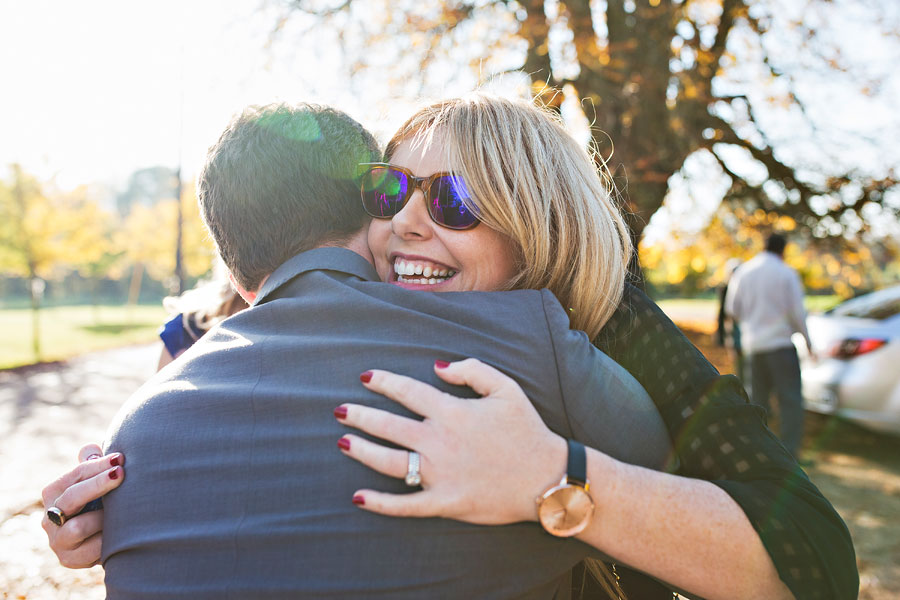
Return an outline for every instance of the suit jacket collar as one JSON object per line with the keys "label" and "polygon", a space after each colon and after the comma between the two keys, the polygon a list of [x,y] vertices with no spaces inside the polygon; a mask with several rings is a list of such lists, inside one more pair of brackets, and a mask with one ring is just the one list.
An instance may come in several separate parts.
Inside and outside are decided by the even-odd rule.
{"label": "suit jacket collar", "polygon": [[282,264],[271,274],[262,287],[253,305],[258,305],[262,303],[277,290],[303,273],[316,270],[325,270],[336,271],[352,275],[366,281],[381,281],[372,264],[355,252],[344,248],[334,247],[324,247],[303,252],[293,257]]}

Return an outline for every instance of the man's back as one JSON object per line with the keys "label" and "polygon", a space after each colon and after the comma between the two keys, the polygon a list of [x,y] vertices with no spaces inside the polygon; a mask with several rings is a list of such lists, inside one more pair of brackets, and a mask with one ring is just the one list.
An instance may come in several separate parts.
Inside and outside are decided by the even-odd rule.
{"label": "man's back", "polygon": [[792,346],[791,338],[792,332],[806,333],[802,286],[798,275],[775,254],[768,252],[763,252],[737,269],[728,287],[726,310],[740,322],[742,348],[748,353],[760,352]]}
{"label": "man's back", "polygon": [[[650,401],[630,377],[565,327],[565,314],[548,292],[526,291],[503,294],[425,294],[376,283],[367,262],[345,250],[330,249],[301,254],[278,270],[264,287],[262,303],[226,321],[130,400],[113,427],[109,448],[123,451],[128,458],[129,479],[105,501],[104,557],[109,597],[271,598],[284,597],[550,597],[563,590],[564,573],[590,551],[578,541],[551,538],[534,523],[485,528],[442,519],[393,519],[358,510],[349,499],[361,486],[401,493],[409,490],[401,481],[384,477],[342,456],[334,444],[345,430],[333,417],[332,409],[344,402],[363,402],[399,413],[403,409],[361,387],[357,375],[368,368],[383,368],[424,379],[458,395],[473,395],[469,389],[453,389],[433,376],[432,361],[477,356],[518,380],[550,428],[630,461],[658,467],[666,458],[669,438]],[[640,448],[629,448],[631,439],[641,439]]]}

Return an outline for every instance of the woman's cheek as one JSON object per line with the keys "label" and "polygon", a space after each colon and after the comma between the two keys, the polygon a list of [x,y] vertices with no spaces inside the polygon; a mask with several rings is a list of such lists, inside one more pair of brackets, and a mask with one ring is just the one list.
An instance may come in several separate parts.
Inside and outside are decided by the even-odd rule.
{"label": "woman's cheek", "polygon": [[391,266],[388,260],[387,251],[387,244],[391,233],[389,220],[373,219],[368,230],[367,241],[375,262],[375,267],[378,274],[382,281],[388,281],[390,277]]}

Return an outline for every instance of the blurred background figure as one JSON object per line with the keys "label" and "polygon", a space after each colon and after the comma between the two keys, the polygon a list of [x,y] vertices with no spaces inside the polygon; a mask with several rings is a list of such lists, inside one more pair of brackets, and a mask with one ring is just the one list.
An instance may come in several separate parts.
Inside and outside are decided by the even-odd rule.
{"label": "blurred background figure", "polygon": [[787,449],[796,457],[802,439],[804,414],[798,353],[790,337],[795,331],[802,335],[811,354],[812,348],[807,330],[803,287],[798,274],[783,262],[786,238],[774,232],[768,238],[764,250],[735,272],[729,283],[725,301],[725,312],[737,321],[741,330],[741,344],[749,358],[751,374],[752,401],[770,411],[770,396],[773,391],[778,399],[779,436]]}
{"label": "blurred background figure", "polygon": [[729,349],[734,366],[735,375],[740,379],[749,393],[749,380],[747,376],[747,367],[745,363],[741,345],[741,335],[740,328],[737,322],[729,316],[725,309],[725,300],[731,279],[737,269],[741,264],[741,260],[737,258],[730,258],[725,265],[725,280],[718,290],[718,299],[719,305],[716,337],[718,345]]}

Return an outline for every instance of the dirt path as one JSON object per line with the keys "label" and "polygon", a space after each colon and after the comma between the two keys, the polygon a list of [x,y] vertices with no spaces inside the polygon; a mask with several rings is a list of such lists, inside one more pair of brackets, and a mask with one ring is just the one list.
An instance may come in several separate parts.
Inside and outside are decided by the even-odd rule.
{"label": "dirt path", "polygon": [[43,511],[40,499],[41,488],[75,464],[78,449],[86,442],[102,440],[107,425],[122,402],[153,374],[159,350],[155,344],[85,355],[71,361],[0,372],[0,598],[20,600],[100,599],[104,597],[102,568],[74,571],[61,567],[46,544],[46,536],[40,526]]}

